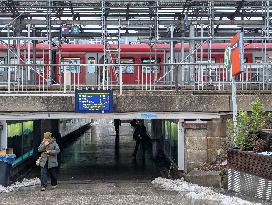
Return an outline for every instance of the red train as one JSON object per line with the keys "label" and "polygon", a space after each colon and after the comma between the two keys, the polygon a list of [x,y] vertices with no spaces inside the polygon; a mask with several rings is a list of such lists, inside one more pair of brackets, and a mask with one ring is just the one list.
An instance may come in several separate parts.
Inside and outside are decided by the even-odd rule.
{"label": "red train", "polygon": [[[102,82],[103,74],[103,66],[93,66],[90,64],[103,64],[104,60],[104,46],[100,44],[62,44],[61,47],[56,47],[52,48],[52,55],[51,59],[53,64],[61,64],[65,65],[66,73],[66,84],[96,85]],[[121,57],[120,64],[148,64],[153,63],[162,64],[170,62],[170,48],[169,44],[158,44],[152,47],[146,44],[121,44],[120,49]],[[148,66],[129,65],[127,66],[122,66],[122,79],[124,84],[137,84],[153,82],[163,76],[170,68],[170,66]],[[203,49],[202,62],[207,62],[209,49],[211,49],[211,58],[213,63],[223,63],[224,59],[224,51],[228,44],[226,43],[213,43],[212,45],[204,44]],[[264,48],[262,43],[245,43],[245,63],[258,63],[262,62]],[[36,64],[49,64],[49,56],[48,52],[49,48],[47,44],[37,44],[36,49]],[[18,64],[18,60],[15,56],[20,54],[21,64],[27,63],[27,45],[21,45],[20,53],[14,48],[10,53],[10,64]],[[48,66],[37,66],[31,69],[31,75],[34,79],[42,81],[44,75],[47,80],[48,70]],[[64,83],[64,66],[52,66],[51,75],[55,83]],[[105,74],[106,78],[110,84],[116,84],[118,80],[119,68],[110,66]],[[0,44],[0,64],[7,64],[7,45]],[[116,63],[117,55],[116,45],[111,44],[107,56],[111,56],[108,63]],[[174,50],[174,62],[181,62],[181,44],[176,44]],[[266,43],[267,57],[267,62],[271,62],[272,58],[272,43]],[[0,70],[0,82],[5,81],[6,77],[7,68],[2,66]],[[16,81],[17,72],[19,72],[16,66],[11,66],[11,79]],[[200,62],[200,55],[201,51],[199,46],[194,55],[194,62]],[[167,83],[173,81],[173,74],[162,79],[162,82]],[[189,56],[189,45],[184,43],[184,56]],[[219,78],[225,79],[225,75],[222,70]],[[31,46],[31,62],[33,57],[32,48]],[[87,65],[77,66],[74,64],[89,64]]]}

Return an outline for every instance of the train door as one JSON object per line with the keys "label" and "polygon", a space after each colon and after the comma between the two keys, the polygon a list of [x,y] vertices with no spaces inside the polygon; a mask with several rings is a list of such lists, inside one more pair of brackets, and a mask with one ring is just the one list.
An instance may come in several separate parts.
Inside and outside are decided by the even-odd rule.
{"label": "train door", "polygon": [[[100,86],[103,82],[103,66],[102,66],[104,63],[104,56],[102,55],[98,55],[98,63],[102,65],[100,66],[98,66],[97,69],[96,76],[97,78],[97,82]],[[112,83],[112,79],[111,77],[112,73],[112,69],[110,69],[110,67],[105,66],[105,74],[104,72],[105,78],[105,84],[107,83],[108,77],[109,79],[109,84]]]}
{"label": "train door", "polygon": [[[165,68],[165,84],[172,84],[174,80],[174,78],[173,73],[174,73],[171,65],[167,65]],[[168,63],[170,64],[171,62],[170,57],[168,57],[167,62]]]}
{"label": "train door", "polygon": [[[3,83],[7,81],[7,68],[6,67],[2,67],[1,65],[0,70],[0,83]],[[3,64],[5,64],[5,58],[4,57],[0,57],[0,65]]]}
{"label": "train door", "polygon": [[141,60],[141,64],[148,64],[150,65],[143,65],[142,68],[142,82],[145,83],[149,83],[154,81],[155,76],[156,74],[158,78],[158,73],[160,73],[160,66],[152,65],[151,64],[156,64],[160,63],[160,58],[157,58],[157,63],[155,58],[142,58]]}
{"label": "train door", "polygon": [[253,64],[248,66],[251,66],[248,68],[250,73],[250,80],[253,82],[263,81],[263,67],[264,69],[263,63],[265,60],[262,52],[253,52],[252,54]]}
{"label": "train door", "polygon": [[16,82],[18,79],[18,66],[15,65],[18,64],[18,60],[14,57],[12,57],[11,56],[10,61],[11,66],[9,67],[11,75],[11,82]]}
{"label": "train door", "polygon": [[97,75],[98,77],[98,71],[97,66],[93,65],[98,63],[99,54],[97,53],[87,53],[86,56],[86,64],[89,64],[86,67],[86,85],[97,85],[98,80]]}
{"label": "train door", "polygon": [[[47,83],[46,74],[46,67],[42,64],[46,64],[45,63],[43,58],[36,58],[36,66],[31,69],[31,80],[33,80],[34,84],[38,84],[39,85],[45,83]],[[34,64],[33,59],[31,59],[31,63]],[[36,79],[35,77],[36,75]]]}
{"label": "train door", "polygon": [[97,80],[96,75],[97,75],[96,72],[96,66],[92,64],[96,64],[96,58],[94,57],[88,57],[87,60],[87,64],[88,64],[86,68],[87,68],[86,73],[86,85],[96,85]]}
{"label": "train door", "polygon": [[[73,82],[76,83],[76,74],[80,73],[80,66],[76,65],[79,64],[80,64],[80,58],[76,57],[74,58],[62,58],[61,61],[62,66],[61,67],[61,73],[63,73],[63,78],[66,85],[72,85]],[[64,67],[65,69],[65,75],[64,72]]]}
{"label": "train door", "polygon": [[[170,64],[171,62],[170,56],[170,52],[168,52],[165,54],[165,58],[164,62],[169,65],[167,65],[163,66],[163,75],[165,75],[162,80],[164,83],[165,84],[174,84],[175,78],[175,74],[174,69],[177,68],[177,75],[178,84],[183,84],[185,77],[186,79],[185,71],[188,70],[188,65],[174,65],[173,68]],[[181,62],[187,62],[186,60],[182,60],[181,53],[179,52],[174,52],[174,63]]]}
{"label": "train door", "polygon": [[[132,58],[121,58],[120,61],[121,64],[127,64],[129,65],[124,65],[119,67],[122,68],[122,76],[123,76],[122,80],[124,84],[136,84],[137,80],[136,76],[135,75],[135,69],[133,64],[135,64],[135,60]],[[117,70],[117,72],[119,75],[119,70]],[[115,77],[118,78],[118,76],[117,74]],[[118,80],[120,79],[116,79]]]}

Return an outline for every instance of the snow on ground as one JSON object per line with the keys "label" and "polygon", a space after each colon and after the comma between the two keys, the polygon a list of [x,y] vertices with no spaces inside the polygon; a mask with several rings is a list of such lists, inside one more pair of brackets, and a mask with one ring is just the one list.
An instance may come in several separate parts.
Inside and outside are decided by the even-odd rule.
{"label": "snow on ground", "polygon": [[260,203],[255,203],[243,200],[237,197],[233,197],[224,195],[219,193],[217,193],[210,188],[201,186],[194,184],[188,183],[181,179],[176,180],[172,180],[159,177],[152,181],[152,184],[156,186],[160,187],[164,189],[173,191],[177,191],[185,195],[185,197],[198,200],[205,200],[218,201],[220,205],[263,205]]}
{"label": "snow on ground", "polygon": [[23,181],[21,182],[16,182],[13,184],[7,187],[1,186],[0,184],[0,193],[7,192],[5,193],[13,191],[22,187],[27,187],[31,186],[40,185],[41,183],[39,178],[35,178],[33,179],[23,179]]}
{"label": "snow on ground", "polygon": [[257,154],[259,154],[268,156],[272,156],[272,152],[271,152],[265,151],[267,152],[261,152]]}

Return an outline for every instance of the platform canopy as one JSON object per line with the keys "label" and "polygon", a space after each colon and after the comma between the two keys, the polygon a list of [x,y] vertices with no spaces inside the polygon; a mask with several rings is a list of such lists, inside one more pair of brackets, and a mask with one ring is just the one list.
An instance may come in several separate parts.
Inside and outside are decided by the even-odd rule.
{"label": "platform canopy", "polygon": [[36,28],[36,35],[41,36],[45,36],[50,32],[52,37],[59,37],[61,29],[63,25],[80,25],[80,33],[73,37],[86,38],[101,37],[101,29],[106,26],[107,32],[114,36],[118,35],[119,28],[122,36],[127,36],[155,38],[169,37],[170,33],[169,29],[170,25],[175,25],[175,37],[189,36],[189,25],[195,25],[196,36],[201,36],[201,28],[204,36],[231,36],[240,31],[244,31],[245,36],[262,36],[263,31],[268,33],[271,16],[270,1],[238,0],[240,1],[232,0],[228,1],[220,0],[209,1],[199,0],[195,1],[183,0],[161,0],[157,1],[119,0],[104,1],[98,0],[71,0],[67,1],[57,0],[1,0],[0,5],[0,37],[7,36],[7,26],[9,26],[13,36],[27,36],[27,24],[31,24],[32,28]]}

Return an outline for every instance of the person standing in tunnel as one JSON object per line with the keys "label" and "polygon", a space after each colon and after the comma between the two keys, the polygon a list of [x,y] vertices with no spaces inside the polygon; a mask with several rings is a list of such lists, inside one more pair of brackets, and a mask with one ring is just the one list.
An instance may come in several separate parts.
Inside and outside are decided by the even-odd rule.
{"label": "person standing in tunnel", "polygon": [[119,137],[119,126],[121,126],[121,120],[119,119],[114,119],[114,124],[116,135],[117,136],[118,135]]}
{"label": "person standing in tunnel", "polygon": [[118,159],[119,153],[119,126],[121,126],[121,120],[119,119],[114,119],[114,124],[116,136],[115,139],[115,155]]}
{"label": "person standing in tunnel", "polygon": [[133,134],[135,130],[137,125],[136,122],[138,121],[136,119],[132,119],[134,120],[130,121],[130,124],[133,129]]}
{"label": "person standing in tunnel", "polygon": [[60,151],[59,147],[54,138],[52,138],[52,133],[48,132],[46,132],[45,131],[43,140],[40,145],[38,149],[39,152],[41,152],[41,157],[39,162],[39,166],[41,166],[41,187],[42,185],[41,191],[45,191],[45,190],[47,186],[47,175],[49,171],[49,176],[50,174],[52,188],[56,188],[57,184],[57,171],[58,163],[57,156]]}
{"label": "person standing in tunnel", "polygon": [[146,128],[143,121],[141,120],[137,120],[136,122],[136,126],[135,130],[133,134],[133,138],[136,142],[135,148],[133,153],[132,155],[135,159],[136,157],[140,143],[143,151],[143,155],[142,156],[144,160],[145,158],[145,154],[147,139],[147,135]]}

